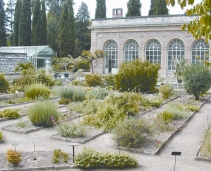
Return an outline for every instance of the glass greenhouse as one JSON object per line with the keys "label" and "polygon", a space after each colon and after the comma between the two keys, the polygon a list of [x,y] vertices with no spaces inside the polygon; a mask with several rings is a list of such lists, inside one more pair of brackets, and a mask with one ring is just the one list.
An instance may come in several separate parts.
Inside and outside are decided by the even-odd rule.
{"label": "glass greenhouse", "polygon": [[56,52],[51,48],[49,46],[45,45],[46,46],[23,46],[11,47],[13,46],[7,47],[0,47],[0,72],[5,72],[5,73],[9,72],[13,72],[18,63],[22,62],[23,63],[29,62],[33,62],[35,66],[36,69],[40,68],[45,67],[45,62],[47,59],[51,59],[52,56],[56,56]]}

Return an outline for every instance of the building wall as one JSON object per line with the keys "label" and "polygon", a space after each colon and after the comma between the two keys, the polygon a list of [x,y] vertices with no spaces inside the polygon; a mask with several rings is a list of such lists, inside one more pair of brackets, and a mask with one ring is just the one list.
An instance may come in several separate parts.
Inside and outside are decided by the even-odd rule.
{"label": "building wall", "polygon": [[[118,47],[118,66],[120,66],[123,61],[124,55],[124,49],[125,43],[129,40],[134,40],[138,42],[139,48],[139,56],[142,60],[146,60],[146,45],[151,39],[155,39],[159,41],[161,45],[161,68],[160,73],[161,77],[166,77],[170,78],[174,77],[173,72],[167,70],[168,54],[168,46],[171,40],[176,39],[180,39],[184,43],[185,49],[185,58],[190,59],[191,57],[191,51],[192,45],[195,40],[192,35],[187,32],[181,30],[181,25],[195,18],[184,16],[175,16],[170,17],[164,16],[162,17],[151,17],[134,18],[130,19],[126,18],[118,19],[109,19],[101,21],[100,20],[94,21],[91,30],[91,51],[93,52],[97,49],[104,49],[106,44],[109,40],[113,40],[117,43]],[[107,70],[103,71],[103,68],[105,68],[105,62],[103,59],[99,59],[94,62],[94,72],[101,73],[107,72]],[[116,73],[119,69],[112,69],[112,73]],[[211,48],[211,44],[209,41],[209,45]]]}

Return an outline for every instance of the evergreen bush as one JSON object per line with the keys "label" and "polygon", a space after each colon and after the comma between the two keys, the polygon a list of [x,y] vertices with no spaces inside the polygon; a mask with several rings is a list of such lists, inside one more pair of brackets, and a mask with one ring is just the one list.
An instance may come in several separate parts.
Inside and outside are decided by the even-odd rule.
{"label": "evergreen bush", "polygon": [[29,107],[26,112],[28,116],[32,123],[36,126],[40,126],[49,127],[53,126],[53,122],[51,120],[51,116],[53,116],[56,122],[58,119],[58,109],[56,104],[49,101],[44,101],[42,102],[37,102],[30,106]]}
{"label": "evergreen bush", "polygon": [[50,95],[51,92],[49,88],[46,86],[42,84],[34,84],[30,85],[26,87],[25,88],[25,96],[30,99],[32,99],[32,100],[41,98],[44,99],[48,99]]}
{"label": "evergreen bush", "polygon": [[211,83],[211,72],[210,68],[207,67],[200,63],[196,64],[195,64],[187,66],[183,72],[182,73],[184,85],[184,87],[187,92],[187,93],[191,94],[195,96],[195,100],[199,100],[199,99],[200,94],[204,94],[210,89]]}
{"label": "evergreen bush", "polygon": [[17,109],[6,109],[0,112],[0,118],[1,118],[16,119],[21,117]]}
{"label": "evergreen bush", "polygon": [[136,59],[131,62],[125,63],[123,63],[119,69],[117,74],[115,76],[115,88],[122,91],[132,91],[134,90],[142,92],[153,92],[155,91],[155,87],[157,83],[158,75],[158,70],[160,69],[160,65],[159,64],[151,63],[147,61],[142,61],[138,59]]}
{"label": "evergreen bush", "polygon": [[52,76],[53,75],[50,75],[46,74],[46,73],[45,69],[41,69],[37,71],[36,78],[37,83],[40,83],[48,87],[53,87],[55,84],[55,82]]}
{"label": "evergreen bush", "polygon": [[102,85],[102,77],[98,74],[87,74],[85,78],[86,82],[87,85],[91,87],[100,86]]}
{"label": "evergreen bush", "polygon": [[6,79],[4,75],[5,74],[0,74],[0,93],[6,93],[9,88],[9,83]]}

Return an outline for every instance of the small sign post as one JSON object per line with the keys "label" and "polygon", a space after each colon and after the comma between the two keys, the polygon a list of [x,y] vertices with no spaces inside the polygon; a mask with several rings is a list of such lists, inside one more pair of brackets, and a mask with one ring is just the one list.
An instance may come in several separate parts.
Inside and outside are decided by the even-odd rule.
{"label": "small sign post", "polygon": [[16,148],[18,145],[18,143],[16,142],[11,145],[14,147],[15,147],[15,151],[16,153]]}
{"label": "small sign post", "polygon": [[79,145],[77,144],[79,143],[71,143],[68,145],[73,147],[73,165],[74,163],[74,147]]}
{"label": "small sign post", "polygon": [[176,156],[181,155],[181,152],[173,152],[170,154],[175,156],[175,158],[174,171],[175,171],[176,167]]}
{"label": "small sign post", "polygon": [[33,160],[36,160],[36,150],[35,146],[37,142],[37,140],[33,140],[31,143],[33,146],[34,144],[34,155]]}

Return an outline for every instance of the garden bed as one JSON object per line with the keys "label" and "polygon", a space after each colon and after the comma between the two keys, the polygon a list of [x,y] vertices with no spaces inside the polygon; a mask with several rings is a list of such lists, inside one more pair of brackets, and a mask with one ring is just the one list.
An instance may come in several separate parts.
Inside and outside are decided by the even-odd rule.
{"label": "garden bed", "polygon": [[84,137],[78,137],[74,138],[66,137],[61,136],[59,133],[53,135],[49,138],[61,141],[71,142],[76,143],[80,143],[82,144],[94,139],[95,138],[105,133],[102,130],[96,129],[92,127],[92,128],[89,129],[87,133]]}
{"label": "garden bed", "polygon": [[5,158],[5,154],[0,153],[0,170],[8,170],[6,171],[15,170],[23,170],[27,171],[38,170],[55,170],[70,169],[72,164],[71,154],[67,154],[69,155],[69,159],[67,163],[60,163],[56,164],[52,163],[52,160],[53,152],[45,151],[37,151],[36,154],[36,160],[32,159],[34,158],[34,152],[22,152],[21,155],[22,160],[18,166],[17,167],[13,167],[10,163],[7,162]]}
{"label": "garden bed", "polygon": [[24,134],[25,134],[37,131],[43,128],[44,127],[38,127],[33,125],[29,122],[27,121],[26,123],[27,127],[21,128],[17,128],[17,123],[15,124],[4,126],[0,129],[4,130],[17,133]]}
{"label": "garden bed", "polygon": [[4,143],[4,139],[2,139],[1,141],[0,139],[0,144],[3,143]]}

